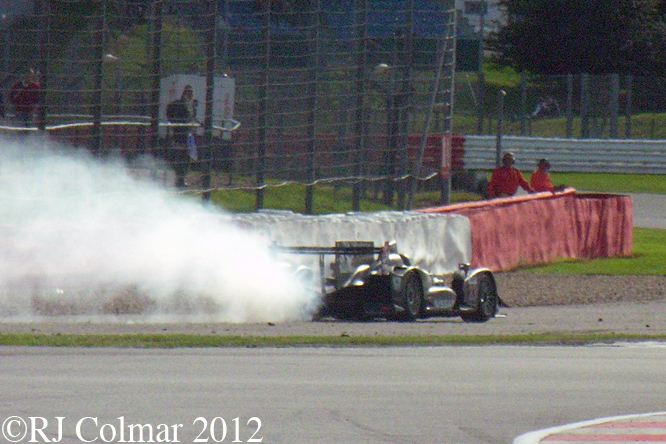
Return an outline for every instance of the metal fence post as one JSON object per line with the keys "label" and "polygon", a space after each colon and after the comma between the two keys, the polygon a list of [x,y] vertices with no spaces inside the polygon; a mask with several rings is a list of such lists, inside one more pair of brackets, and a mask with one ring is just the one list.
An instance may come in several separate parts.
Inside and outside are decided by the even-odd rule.
{"label": "metal fence post", "polygon": [[611,139],[618,139],[618,129],[619,107],[619,74],[610,74],[610,101],[609,105],[610,123],[609,135]]}
{"label": "metal fence post", "polygon": [[94,84],[92,109],[93,121],[91,139],[91,149],[94,154],[101,155],[103,148],[102,111],[103,101],[103,63],[105,54],[104,47],[105,40],[104,36],[106,24],[106,1],[102,0],[97,1],[96,15],[92,21],[94,28],[92,31],[93,35],[93,45],[95,53],[95,57],[98,62],[95,66],[93,86]]}
{"label": "metal fence post", "polygon": [[354,162],[354,179],[352,197],[352,211],[360,211],[360,202],[364,184],[361,179],[362,166],[366,144],[366,127],[367,123],[366,114],[365,91],[367,55],[367,20],[368,0],[356,0],[354,3],[355,6],[354,15],[356,19],[358,28],[358,42],[356,46],[357,56],[356,83],[356,99],[355,146],[356,152]]}
{"label": "metal fence post", "polygon": [[270,66],[271,48],[270,34],[271,18],[271,0],[268,0],[263,3],[263,7],[260,13],[260,19],[262,20],[261,33],[263,44],[262,62],[260,79],[259,92],[258,131],[257,152],[256,177],[255,210],[263,209],[264,205],[265,189],[265,165],[266,161],[267,133],[268,82]]}
{"label": "metal fence post", "polygon": [[[412,100],[412,86],[414,35],[415,16],[414,5],[414,0],[407,0],[406,5],[408,13],[407,24],[403,27],[404,31],[402,36],[399,55],[400,75],[398,91],[399,119],[399,161],[396,173],[397,177],[403,178],[407,174],[409,166],[409,128],[410,114],[412,110],[411,104]],[[408,180],[401,179],[399,183],[398,188],[397,208],[401,209],[405,208],[406,204]]]}
{"label": "metal fence post", "polygon": [[157,0],[152,3],[152,16],[150,22],[151,26],[150,55],[150,59],[151,73],[150,71],[151,85],[149,94],[150,100],[149,108],[150,114],[150,133],[149,137],[151,148],[155,151],[159,146],[160,142],[159,137],[159,111],[160,93],[161,71],[162,22],[163,4],[163,0]]}
{"label": "metal fence post", "polygon": [[[415,194],[417,190],[417,180],[420,173],[429,132],[440,87],[441,78],[446,65],[450,67],[449,76],[450,74],[449,97],[452,100],[455,81],[455,42],[456,26],[455,11],[449,11],[448,23],[439,49],[438,61],[429,101],[428,111],[422,133],[419,152],[414,169],[413,176],[410,181],[410,186],[406,209],[411,210],[413,203]],[[450,187],[450,176],[447,180]],[[447,105],[453,106],[451,102]]]}
{"label": "metal fence post", "polygon": [[500,89],[498,93],[497,114],[497,123],[496,146],[496,163],[495,161],[496,169],[500,167],[501,163],[502,141],[501,142],[503,129],[502,126],[503,122],[504,106],[504,99],[507,93],[504,90]]}
{"label": "metal fence post", "polygon": [[573,132],[573,74],[567,74],[567,92],[566,115],[566,138],[572,138]]}
{"label": "metal fence post", "polygon": [[527,75],[525,71],[521,71],[521,83],[520,81],[521,88],[521,102],[520,125],[520,131],[521,135],[525,135],[526,131],[526,125],[527,103]]}
{"label": "metal fence post", "polygon": [[211,199],[211,168],[213,144],[213,108],[215,84],[216,50],[217,1],[213,0],[208,0],[206,4],[206,16],[208,25],[207,29],[205,46],[206,50],[206,85],[205,106],[204,129],[204,144],[203,148],[199,154],[200,158],[199,160],[202,171],[202,186],[203,190],[202,199],[207,204]]}
{"label": "metal fence post", "polygon": [[589,138],[589,78],[588,74],[583,73],[580,80],[581,96],[580,110],[581,118],[581,131],[580,138],[584,139]]}
{"label": "metal fence post", "polygon": [[313,214],[314,186],[316,179],[316,174],[315,155],[317,143],[316,139],[317,135],[317,116],[318,102],[317,98],[320,66],[320,38],[321,40],[320,28],[321,0],[316,0],[311,6],[308,11],[311,15],[310,19],[311,27],[311,31],[309,34],[311,50],[309,57],[311,59],[310,86],[310,97],[308,109],[308,161],[308,184],[306,185],[305,206],[305,214]]}
{"label": "metal fence post", "polygon": [[478,99],[477,118],[477,134],[482,136],[483,132],[484,109],[485,89],[485,74],[483,70],[484,50],[485,19],[486,11],[486,0],[480,0],[481,12],[480,10],[479,29],[479,35],[480,33],[479,43],[478,64],[479,62],[478,73],[478,90],[477,95]]}
{"label": "metal fence post", "polygon": [[49,96],[49,77],[50,55],[49,51],[51,39],[51,15],[50,2],[46,0],[36,0],[34,6],[34,11],[35,15],[43,20],[43,26],[40,28],[38,40],[40,43],[38,51],[39,55],[39,65],[41,89],[42,89],[41,102],[38,111],[37,126],[40,132],[45,132],[46,128],[46,119],[48,114]]}
{"label": "metal fence post", "polygon": [[631,139],[631,129],[632,97],[633,75],[627,75],[626,80],[626,91],[624,107],[626,119],[625,130],[625,135],[626,139]]}

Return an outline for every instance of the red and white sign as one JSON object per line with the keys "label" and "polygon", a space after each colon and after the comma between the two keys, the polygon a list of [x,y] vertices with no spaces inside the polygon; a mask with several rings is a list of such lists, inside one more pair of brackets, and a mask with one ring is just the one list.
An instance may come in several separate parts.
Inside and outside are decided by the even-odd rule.
{"label": "red and white sign", "polygon": [[452,164],[452,134],[449,132],[442,136],[442,162],[440,170],[440,174],[443,179],[448,179],[450,176]]}

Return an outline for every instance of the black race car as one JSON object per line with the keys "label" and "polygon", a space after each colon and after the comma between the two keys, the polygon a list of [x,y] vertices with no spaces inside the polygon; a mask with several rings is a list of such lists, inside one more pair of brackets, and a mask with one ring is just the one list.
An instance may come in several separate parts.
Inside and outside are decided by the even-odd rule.
{"label": "black race car", "polygon": [[446,285],[443,278],[434,275],[412,264],[406,256],[398,253],[396,242],[387,242],[381,247],[376,247],[372,242],[360,241],[337,241],[334,247],[277,247],[283,253],[319,255],[319,283],[311,269],[301,266],[296,273],[315,281],[316,291],[321,293],[321,307],[312,319],[317,320],[327,317],[356,321],[383,318],[390,320],[408,321],[435,316],[460,317],[466,322],[485,322],[496,315],[500,301],[494,276],[489,269],[471,269],[468,264],[461,264],[452,277],[450,285]]}

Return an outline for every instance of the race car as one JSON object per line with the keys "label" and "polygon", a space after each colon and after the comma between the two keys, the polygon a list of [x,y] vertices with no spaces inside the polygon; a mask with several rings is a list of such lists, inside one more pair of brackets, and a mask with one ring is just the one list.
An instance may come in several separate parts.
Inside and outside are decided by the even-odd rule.
{"label": "race car", "polygon": [[[279,251],[287,253],[315,255],[319,257],[319,287],[316,291],[321,294],[321,305],[313,320],[330,317],[342,320],[359,321],[381,318],[408,322],[435,316],[453,317],[460,316],[464,322],[486,322],[497,314],[500,300],[494,276],[490,270],[483,268],[473,269],[467,264],[460,264],[458,270],[453,273],[450,285],[446,286],[443,277],[436,276],[411,263],[409,258],[398,252],[396,242],[386,242],[380,248],[367,241],[337,241],[334,247],[280,247]],[[317,273],[302,265],[295,273],[316,280]]]}

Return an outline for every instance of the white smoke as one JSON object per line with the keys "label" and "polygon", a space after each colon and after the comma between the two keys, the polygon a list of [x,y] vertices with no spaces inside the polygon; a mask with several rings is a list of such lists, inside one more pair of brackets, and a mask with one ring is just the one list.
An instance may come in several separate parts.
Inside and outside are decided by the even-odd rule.
{"label": "white smoke", "polygon": [[283,321],[305,318],[315,304],[314,299],[271,254],[268,240],[232,224],[224,212],[202,204],[200,198],[179,194],[146,178],[139,178],[119,160],[100,161],[83,152],[34,144],[0,141],[0,319],[39,319],[45,316],[65,315],[77,318],[102,315],[111,318],[129,316],[145,321],[174,318],[201,321],[238,322]]}

